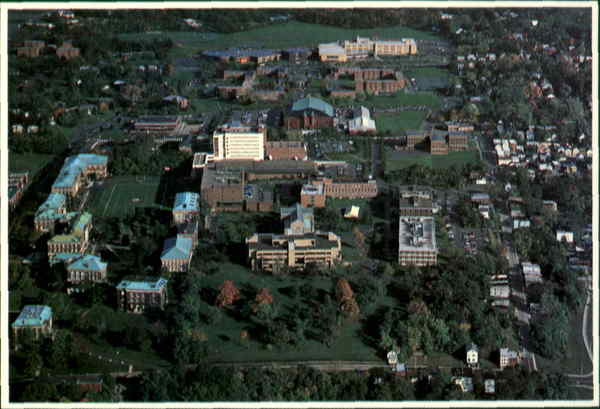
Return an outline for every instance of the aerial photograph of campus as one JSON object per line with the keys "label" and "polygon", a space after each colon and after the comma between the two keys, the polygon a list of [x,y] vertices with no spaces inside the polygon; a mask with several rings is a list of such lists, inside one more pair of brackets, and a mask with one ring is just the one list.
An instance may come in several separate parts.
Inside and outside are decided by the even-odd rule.
{"label": "aerial photograph of campus", "polygon": [[593,343],[592,219],[594,130],[592,95],[594,7],[552,7],[409,8],[61,9],[49,3],[42,9],[8,9],[7,78],[8,142],[8,322],[8,398],[9,403],[232,402],[372,402],[469,401],[574,401],[576,406],[597,399]]}

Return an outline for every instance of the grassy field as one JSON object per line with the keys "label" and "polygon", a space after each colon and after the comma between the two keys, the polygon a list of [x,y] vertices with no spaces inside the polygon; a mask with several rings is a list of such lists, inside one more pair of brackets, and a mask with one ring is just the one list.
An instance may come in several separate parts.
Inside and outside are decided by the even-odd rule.
{"label": "grassy field", "polygon": [[393,107],[401,105],[423,105],[435,109],[440,106],[440,100],[438,96],[430,92],[421,92],[413,93],[401,92],[396,95],[390,96],[372,96],[368,97],[364,104],[370,107],[377,108],[384,108]]}
{"label": "grassy field", "polygon": [[434,67],[421,67],[413,69],[405,71],[405,76],[412,79],[414,78],[419,88],[424,89],[432,89],[447,86],[451,77],[450,73],[446,70]]}
{"label": "grassy field", "polygon": [[477,162],[479,158],[478,152],[473,150],[458,152],[451,152],[447,155],[433,155],[423,152],[406,154],[406,153],[396,152],[386,147],[386,172],[403,169],[415,165],[429,166],[430,168],[441,169],[447,168],[453,165],[461,166],[467,163]]}
{"label": "grassy field", "polygon": [[97,216],[123,216],[129,213],[136,207],[160,207],[156,202],[156,195],[160,181],[160,177],[144,177],[140,178],[131,176],[118,176],[104,181],[101,190],[93,194],[89,207],[91,213]]}
{"label": "grassy field", "polygon": [[[329,348],[315,341],[309,340],[300,348],[282,347],[267,348],[252,338],[252,332],[250,331],[250,339],[242,344],[240,340],[240,331],[249,329],[246,320],[239,320],[228,312],[224,312],[218,322],[213,325],[202,328],[206,335],[208,345],[213,351],[210,356],[210,361],[254,361],[267,360],[272,361],[299,360],[377,360],[376,351],[363,343],[358,334],[360,327],[360,322],[347,321],[342,325],[335,342]],[[205,277],[204,284],[217,289],[226,280],[232,280],[239,289],[243,289],[247,285],[251,285],[257,288],[268,288],[273,296],[280,314],[294,308],[296,301],[279,291],[279,290],[292,285],[301,285],[307,282],[307,278],[294,275],[280,277],[264,274],[257,274],[242,266],[228,263],[221,265],[218,273]],[[334,287],[335,279],[318,276],[308,278],[313,287],[329,291]],[[395,302],[392,298],[385,296],[378,300],[377,304],[391,305]]]}
{"label": "grassy field", "polygon": [[55,155],[30,153],[20,154],[9,153],[9,172],[23,172],[28,171],[30,172],[29,177],[32,178],[54,158]]}
{"label": "grassy field", "polygon": [[251,47],[280,48],[307,46],[315,46],[322,43],[353,38],[357,36],[387,38],[409,38],[434,40],[438,38],[431,34],[414,30],[401,26],[371,29],[347,29],[292,21],[285,24],[278,24],[242,32],[223,34],[188,32],[161,32],[126,34],[119,35],[122,40],[149,40],[168,37],[177,45],[170,52],[171,57],[187,56],[200,50],[225,48],[246,46]]}
{"label": "grassy field", "polygon": [[376,125],[378,132],[385,132],[389,131],[392,135],[396,134],[402,130],[407,130],[420,129],[423,122],[427,116],[427,112],[421,111],[406,111],[395,114],[380,114],[375,117]]}

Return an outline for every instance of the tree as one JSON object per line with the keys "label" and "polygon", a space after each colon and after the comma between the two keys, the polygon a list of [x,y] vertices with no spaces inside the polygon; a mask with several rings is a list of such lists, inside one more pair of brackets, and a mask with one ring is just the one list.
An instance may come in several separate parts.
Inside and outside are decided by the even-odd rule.
{"label": "tree", "polygon": [[357,318],[360,314],[360,310],[356,301],[354,298],[354,294],[347,280],[345,279],[339,279],[337,283],[336,290],[336,295],[338,299],[340,311],[345,315],[352,318]]}
{"label": "tree", "polygon": [[240,295],[239,291],[231,280],[227,280],[220,286],[220,291],[217,297],[216,302],[216,307],[223,307],[231,305],[239,299]]}

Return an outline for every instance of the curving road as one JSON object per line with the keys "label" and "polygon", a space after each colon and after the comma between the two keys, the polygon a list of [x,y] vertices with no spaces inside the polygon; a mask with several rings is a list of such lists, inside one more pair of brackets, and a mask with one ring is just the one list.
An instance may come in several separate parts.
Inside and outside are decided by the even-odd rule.
{"label": "curving road", "polygon": [[[588,289],[588,294],[585,305],[582,320],[582,335],[588,357],[593,365],[593,355],[591,346],[590,342],[588,338],[588,316],[590,308],[592,305],[591,301],[592,297],[591,285]],[[590,378],[588,379],[592,382],[593,371],[586,374],[568,374],[566,375],[571,378],[582,379]],[[578,387],[583,387],[583,385],[571,385]]]}

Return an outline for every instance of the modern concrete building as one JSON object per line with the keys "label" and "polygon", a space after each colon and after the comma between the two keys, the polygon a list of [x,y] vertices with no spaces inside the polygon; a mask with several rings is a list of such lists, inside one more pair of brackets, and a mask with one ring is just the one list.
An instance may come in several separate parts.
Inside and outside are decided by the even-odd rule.
{"label": "modern concrete building", "polygon": [[248,247],[248,256],[252,269],[256,271],[260,270],[274,272],[283,268],[298,269],[303,269],[310,263],[329,268],[333,267],[335,263],[342,261],[341,244],[341,238],[332,232],[316,232],[297,236],[280,235],[269,233],[257,233],[246,239],[246,243]]}
{"label": "modern concrete building", "polygon": [[437,249],[435,233],[435,220],[431,217],[400,217],[399,226],[399,264],[404,266],[406,265],[425,266],[437,264]]}
{"label": "modern concrete building", "polygon": [[213,133],[213,144],[214,160],[263,160],[265,156],[265,150],[264,150],[267,134],[266,128],[238,127],[234,128],[227,125],[220,128]]}
{"label": "modern concrete building", "polygon": [[301,235],[309,233],[314,233],[314,214],[312,208],[306,208],[297,202],[293,207],[282,207],[280,210],[280,217],[284,224],[284,235]]}
{"label": "modern concrete building", "polygon": [[167,287],[168,280],[161,277],[147,277],[145,278],[134,278],[121,281],[116,287],[117,293],[117,301],[120,309],[127,312],[137,313],[141,313],[148,308],[156,308],[163,309],[168,302]]}
{"label": "modern concrete building", "polygon": [[24,330],[32,332],[35,339],[37,340],[41,336],[51,336],[53,328],[53,316],[51,307],[44,305],[26,305],[21,311],[18,317],[11,325],[14,337],[14,344],[16,349],[18,349],[19,341],[19,333]]}
{"label": "modern concrete building", "polygon": [[347,55],[346,50],[336,42],[330,43],[319,44],[318,49],[319,59],[323,62],[346,62],[348,58]]}
{"label": "modern concrete building", "polygon": [[417,197],[410,197],[405,199],[401,198],[399,201],[399,212],[400,216],[427,217],[433,216],[434,211],[434,207],[433,202],[429,199],[425,199]]}

